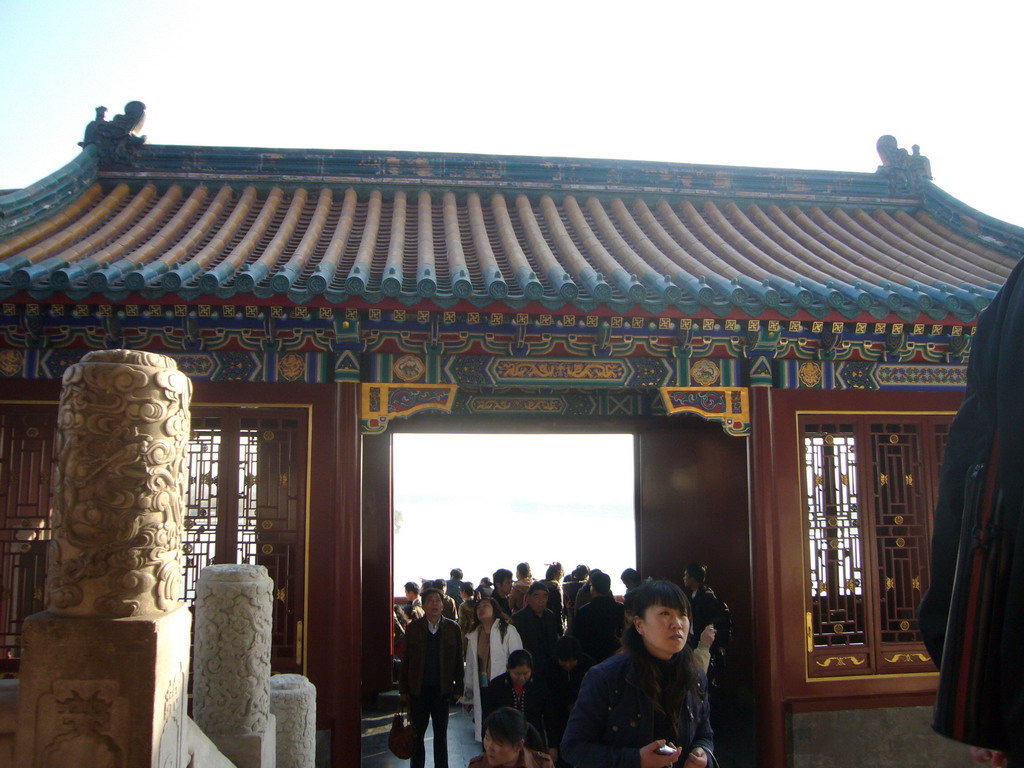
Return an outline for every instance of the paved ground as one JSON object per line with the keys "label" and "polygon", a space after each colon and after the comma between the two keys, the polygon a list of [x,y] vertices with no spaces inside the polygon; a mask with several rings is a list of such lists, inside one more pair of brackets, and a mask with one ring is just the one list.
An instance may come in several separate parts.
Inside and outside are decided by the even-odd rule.
{"label": "paved ground", "polygon": [[[407,768],[409,761],[396,758],[389,750],[387,742],[394,711],[363,711],[362,759],[361,764],[364,768]],[[474,738],[472,715],[464,712],[461,707],[452,707],[450,711],[448,733],[449,768],[465,768],[471,758],[482,752],[482,747]],[[426,742],[426,768],[433,768],[433,726],[428,727]]]}
{"label": "paved ground", "polygon": [[[716,755],[722,768],[755,768],[753,700],[747,696],[737,695],[719,706],[713,718],[716,735]],[[405,768],[410,762],[398,759],[388,750],[387,741],[394,711],[393,707],[394,697],[383,697],[377,710],[364,710],[362,724],[362,768]],[[481,745],[474,740],[472,715],[464,712],[461,707],[453,707],[450,711],[448,734],[449,756],[449,768],[466,768],[470,759],[482,751]],[[426,745],[426,768],[434,768],[432,756],[432,726],[428,731]],[[585,768],[599,768],[594,765]]]}

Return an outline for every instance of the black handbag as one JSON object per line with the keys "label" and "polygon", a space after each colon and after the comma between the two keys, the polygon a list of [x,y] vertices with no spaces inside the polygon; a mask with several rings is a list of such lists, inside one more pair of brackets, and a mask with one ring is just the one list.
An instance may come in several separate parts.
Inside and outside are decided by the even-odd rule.
{"label": "black handbag", "polygon": [[417,742],[417,733],[415,727],[410,723],[406,724],[402,706],[394,716],[388,742],[390,751],[398,758],[403,760],[412,758]]}
{"label": "black handbag", "polygon": [[1004,526],[1007,511],[997,483],[998,459],[998,440],[996,436],[988,463],[970,467],[964,491],[964,508],[958,555],[940,670],[939,682],[932,726],[939,734],[975,746],[1006,752],[1008,742],[1001,711],[999,658],[1003,624],[1002,614],[1008,591],[1014,544],[1005,533]]}

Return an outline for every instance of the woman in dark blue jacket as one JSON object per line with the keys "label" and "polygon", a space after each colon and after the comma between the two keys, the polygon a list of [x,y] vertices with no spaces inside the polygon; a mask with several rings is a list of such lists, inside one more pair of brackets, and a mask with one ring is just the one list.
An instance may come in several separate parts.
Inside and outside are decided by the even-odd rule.
{"label": "woman in dark blue jacket", "polygon": [[687,645],[691,613],[688,599],[678,586],[668,581],[645,582],[632,597],[633,615],[623,635],[623,651],[589,670],[561,741],[561,754],[572,766],[616,768],[662,768],[676,763],[688,768],[704,768],[715,765],[705,675],[694,664],[691,650]]}

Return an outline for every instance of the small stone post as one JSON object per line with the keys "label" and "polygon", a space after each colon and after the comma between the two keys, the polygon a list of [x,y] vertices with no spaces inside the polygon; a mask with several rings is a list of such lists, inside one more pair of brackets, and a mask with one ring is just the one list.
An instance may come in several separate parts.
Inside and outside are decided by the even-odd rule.
{"label": "small stone post", "polygon": [[276,768],[314,768],[316,731],[316,689],[305,676],[294,674],[281,674],[270,677],[270,710],[277,718]]}
{"label": "small stone post", "polygon": [[202,570],[196,587],[193,683],[193,716],[196,723],[224,755],[240,768],[273,768],[275,759],[275,723],[270,711],[269,687],[273,596],[273,582],[263,566],[240,564],[209,565]]}
{"label": "small stone post", "polygon": [[187,443],[189,439],[191,383],[169,357],[124,349],[90,352],[64,373],[58,420],[58,459],[53,532],[47,563],[48,609],[25,620],[15,763],[26,768],[76,764],[114,768],[181,765],[186,710],[190,614],[179,600]]}

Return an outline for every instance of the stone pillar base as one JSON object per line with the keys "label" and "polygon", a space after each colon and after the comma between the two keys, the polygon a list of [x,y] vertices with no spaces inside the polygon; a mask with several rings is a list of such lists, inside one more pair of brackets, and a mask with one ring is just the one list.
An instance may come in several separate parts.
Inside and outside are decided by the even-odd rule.
{"label": "stone pillar base", "polygon": [[48,611],[29,616],[24,625],[15,763],[23,768],[47,768],[59,765],[127,767],[182,765],[182,739],[185,722],[191,615],[183,604],[159,617],[104,619],[62,617]]}
{"label": "stone pillar base", "polygon": [[306,677],[296,674],[272,675],[269,682],[271,713],[277,717],[277,768],[314,768],[316,748],[316,690]]}
{"label": "stone pillar base", "polygon": [[234,734],[228,735],[206,734],[221,753],[239,768],[275,768],[276,758],[276,718],[271,713],[268,717],[266,730],[258,733],[238,735]]}

